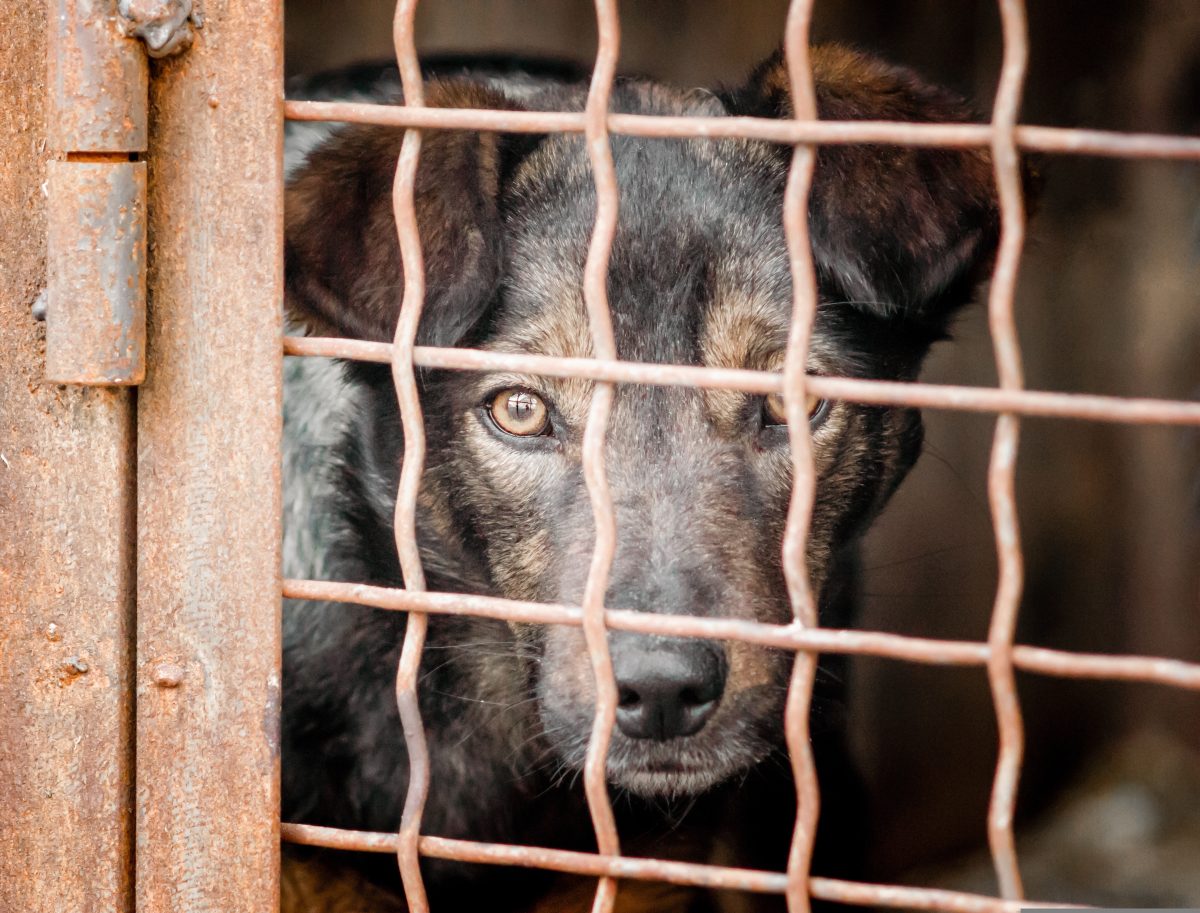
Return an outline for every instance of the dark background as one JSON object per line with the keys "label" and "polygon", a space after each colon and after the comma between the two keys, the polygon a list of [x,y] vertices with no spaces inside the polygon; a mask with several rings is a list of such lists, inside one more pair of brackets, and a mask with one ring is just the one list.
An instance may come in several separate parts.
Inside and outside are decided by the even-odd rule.
{"label": "dark background", "polygon": [[[1072,650],[1153,654],[1200,660],[1200,438],[1186,430],[1030,419],[1023,423],[1018,483],[1027,583],[1021,611],[1020,641]],[[1169,398],[1200,397],[1200,165],[1195,164],[1061,156],[1044,161],[1045,188],[1023,262],[1017,311],[1030,388]],[[879,871],[892,874],[981,844],[996,747],[994,718],[984,673],[867,659],[856,663],[852,710],[855,737],[875,800]],[[985,639],[995,586],[995,557],[984,481],[993,421],[985,416],[930,412],[926,455],[870,537],[863,627],[941,638]],[[1030,8],[1031,60],[1021,120],[1025,123],[1195,135],[1200,128],[1200,6],[1192,0],[1056,0]],[[1029,734],[1020,810],[1029,819],[1058,795],[1080,766],[1134,730],[1154,729],[1200,749],[1200,697],[1163,688],[1023,677],[1020,683]],[[968,94],[986,111],[995,88],[1002,47],[995,3],[958,0],[830,0],[817,4],[814,35],[876,51]],[[787,4],[781,0],[641,0],[622,7],[622,69],[684,84],[736,82],[780,41]],[[420,52],[497,50],[587,61],[594,52],[594,11],[585,0],[427,0],[418,15]],[[390,0],[289,0],[287,7],[288,72],[307,72],[392,55]],[[977,307],[932,358],[925,380],[992,385],[995,379],[983,307]]]}

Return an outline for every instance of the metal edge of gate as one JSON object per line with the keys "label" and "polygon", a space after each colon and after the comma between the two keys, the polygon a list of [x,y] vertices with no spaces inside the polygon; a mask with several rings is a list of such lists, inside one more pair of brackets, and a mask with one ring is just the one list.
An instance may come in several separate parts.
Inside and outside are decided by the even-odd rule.
{"label": "metal edge of gate", "polygon": [[[133,771],[134,477],[135,445],[132,391],[112,386],[63,386],[46,378],[44,352],[48,342],[31,309],[47,287],[55,193],[87,173],[120,193],[137,192],[138,165],[129,156],[141,149],[135,113],[139,78],[144,110],[145,62],[140,49],[111,32],[112,16],[87,17],[99,4],[22,3],[0,0],[0,222],[0,335],[0,581],[0,901],[0,909],[44,913],[68,909],[89,913],[133,913]],[[74,24],[82,28],[75,36],[100,52],[93,59],[129,75],[128,96],[116,85],[84,104],[58,80],[62,38]],[[103,154],[61,185],[51,188],[53,171],[98,148]],[[108,132],[113,111],[122,124],[118,134]],[[82,248],[89,258],[102,244]]]}
{"label": "metal edge of gate", "polygon": [[136,902],[139,913],[194,913],[273,910],[278,902],[281,497],[280,493],[282,260],[282,8],[276,0],[207,2],[204,25],[185,54],[154,63],[150,87],[147,374],[137,404],[137,609]]}

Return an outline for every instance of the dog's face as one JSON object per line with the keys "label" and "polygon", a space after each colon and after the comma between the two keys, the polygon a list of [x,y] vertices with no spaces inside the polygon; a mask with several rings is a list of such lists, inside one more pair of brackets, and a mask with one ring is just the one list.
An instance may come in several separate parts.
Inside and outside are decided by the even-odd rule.
{"label": "dog's face", "polygon": [[[639,611],[786,622],[791,616],[779,557],[792,479],[787,430],[779,398],[680,387],[619,386],[608,427],[605,459],[619,536],[605,604]],[[667,141],[616,137],[612,140],[622,204],[607,286],[618,353],[623,360],[773,371],[782,368],[791,309],[791,283],[782,225],[782,196],[790,150],[744,141]],[[581,287],[595,204],[591,173],[580,137],[513,138],[456,133],[428,135],[416,194],[429,278],[421,341],[512,353],[588,357],[593,353]],[[822,150],[809,212],[821,297],[808,369],[813,373],[909,379],[988,263],[997,231],[988,160],[980,153],[851,147]],[[515,373],[438,373],[423,377],[429,450],[421,504],[422,541],[432,562],[468,584],[509,598],[579,604],[595,546],[592,507],[582,474],[581,446],[593,383]],[[789,655],[743,644],[613,634],[610,639],[620,703],[608,767],[613,782],[644,795],[695,793],[750,767],[779,743]],[[320,328],[367,338],[391,338],[402,284],[388,194],[400,137],[394,130],[350,129],[314,156],[288,192],[289,303]],[[820,593],[839,560],[886,501],[918,454],[921,427],[916,412],[813,400],[807,403],[819,483],[807,555],[815,592]],[[516,630],[545,740],[568,766],[582,766],[595,703],[591,667],[580,629],[552,626]],[[816,54],[820,105],[826,118],[966,120],[959,102],[873,60],[833,48]],[[763,65],[745,88],[723,97],[634,82],[617,87],[614,108],[655,114],[787,116],[790,108],[778,60]],[[514,107],[492,88],[457,82],[430,91],[442,106]],[[376,465],[399,466],[401,442],[395,425],[373,445],[385,450]],[[579,106],[579,90],[555,94],[550,104]]]}

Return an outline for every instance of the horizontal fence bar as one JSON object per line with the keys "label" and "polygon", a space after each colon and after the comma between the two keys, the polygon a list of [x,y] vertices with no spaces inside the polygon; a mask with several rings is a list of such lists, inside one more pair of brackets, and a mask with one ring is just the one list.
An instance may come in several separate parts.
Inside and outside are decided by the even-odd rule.
{"label": "horizontal fence bar", "polygon": [[[993,127],[986,124],[955,124],[876,121],[824,121],[808,122],[746,117],[679,117],[614,113],[608,116],[608,131],[618,134],[660,138],[746,138],[786,144],[804,143],[837,144],[871,143],[941,147],[984,147],[992,142]],[[292,100],[285,102],[285,116],[290,120],[377,124],[384,126],[536,133],[583,133],[585,118],[582,112],[500,111],[487,109],[421,108],[353,102],[327,102]],[[1088,129],[1022,125],[1014,130],[1018,146],[1031,151],[1130,158],[1200,160],[1200,137],[1116,132]]]}
{"label": "horizontal fence bar", "polygon": [[[736,619],[668,615],[607,608],[605,617],[608,628],[655,635],[733,640],[788,650],[863,655],[935,665],[986,666],[991,650],[986,642],[938,640],[881,632],[780,625]],[[287,598],[348,603],[389,610],[466,615],[535,624],[582,625],[581,608],[560,604],[519,601],[479,595],[435,592],[416,592],[343,582],[285,579],[282,593]],[[1066,678],[1108,679],[1156,684],[1200,691],[1200,663],[1166,658],[1123,655],[1088,654],[1020,645],[1014,648],[1014,666],[1026,672]]]}
{"label": "horizontal fence bar", "polygon": [[[493,844],[422,835],[417,843],[422,856],[471,863],[528,867],[594,877],[609,876],[624,879],[655,881],[685,886],[777,894],[785,893],[788,879],[785,873],[666,860],[610,856],[540,847]],[[835,902],[923,910],[941,910],[953,913],[1018,913],[1024,907],[1072,907],[1068,905],[1039,902],[1008,902],[983,895],[929,888],[872,884],[812,876],[808,883],[813,897]],[[285,842],[349,851],[395,853],[397,838],[395,833],[356,831],[284,822],[280,833]]]}
{"label": "horizontal fence bar", "polygon": [[[895,405],[987,413],[1008,412],[1037,417],[1052,417],[1116,423],[1190,425],[1200,425],[1200,402],[1118,397],[1086,394],[913,383],[837,377],[811,376],[805,388],[823,398],[879,405]],[[471,349],[450,349],[417,346],[414,351],[414,360],[419,367],[460,370],[525,372],[544,376],[585,378],[600,381],[729,389],[761,394],[782,392],[782,374],[759,371],[505,353]],[[289,355],[335,357],[388,364],[391,360],[391,344],[345,339],[289,336],[284,338],[284,352]]]}

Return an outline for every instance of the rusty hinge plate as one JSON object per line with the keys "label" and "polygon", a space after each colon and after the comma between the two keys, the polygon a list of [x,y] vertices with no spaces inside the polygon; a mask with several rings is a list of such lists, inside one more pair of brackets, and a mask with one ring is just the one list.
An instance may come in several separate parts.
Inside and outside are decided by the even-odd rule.
{"label": "rusty hinge plate", "polygon": [[141,383],[145,376],[146,198],[146,166],[144,162],[50,161],[48,179],[48,274],[46,320],[46,379],[56,382],[90,385],[127,385]]}
{"label": "rusty hinge plate", "polygon": [[48,274],[42,304],[46,322],[46,378],[54,382],[93,385],[140,384],[145,374],[146,165],[134,159],[147,149],[148,61],[142,44],[128,35],[126,22],[118,13],[118,0],[51,0],[48,26],[50,113],[47,139],[55,160],[49,162],[45,189],[48,199]]}
{"label": "rusty hinge plate", "polygon": [[147,148],[148,61],[139,43],[127,37],[113,0],[51,0],[49,27],[49,83],[51,98],[48,144],[57,152],[141,152]]}

